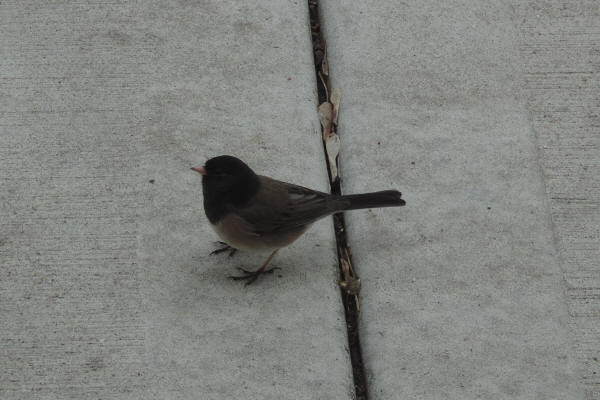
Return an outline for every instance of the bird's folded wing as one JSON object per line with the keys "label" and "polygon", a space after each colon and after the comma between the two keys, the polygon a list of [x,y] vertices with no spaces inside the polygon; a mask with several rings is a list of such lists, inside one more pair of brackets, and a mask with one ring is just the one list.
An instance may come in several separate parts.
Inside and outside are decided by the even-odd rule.
{"label": "bird's folded wing", "polygon": [[318,219],[333,213],[336,209],[332,205],[331,195],[321,192],[260,176],[260,189],[254,198],[245,206],[231,210],[250,224],[254,232],[260,235],[269,234],[283,233],[311,223]]}

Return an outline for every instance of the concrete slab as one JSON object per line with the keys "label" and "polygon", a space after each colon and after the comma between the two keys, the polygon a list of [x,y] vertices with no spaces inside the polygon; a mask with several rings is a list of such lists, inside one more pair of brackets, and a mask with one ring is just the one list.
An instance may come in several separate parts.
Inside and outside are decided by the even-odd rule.
{"label": "concrete slab", "polygon": [[519,48],[520,38],[514,7],[509,2],[467,1],[403,3],[372,1],[348,4],[339,0],[321,3],[333,86],[343,90],[340,120],[342,183],[345,193],[397,188],[405,194],[407,208],[348,214],[348,232],[356,266],[362,280],[361,305],[361,338],[372,398],[501,399],[574,399],[583,397],[573,360],[564,291],[527,103],[521,93],[523,78]]}
{"label": "concrete slab", "polygon": [[517,9],[522,35],[520,50],[525,77],[524,86],[530,112],[532,125],[535,130],[548,200],[552,216],[555,237],[567,288],[567,299],[573,335],[576,346],[575,355],[583,368],[581,379],[585,386],[585,399],[600,399],[600,280],[600,139],[598,132],[600,124],[600,103],[598,99],[598,78],[600,71],[600,44],[596,38],[600,32],[600,3],[595,1],[575,2],[544,2],[535,0],[522,3]]}
{"label": "concrete slab", "polygon": [[336,280],[336,265],[331,224],[325,220],[291,248],[281,251],[274,263],[283,270],[247,288],[226,278],[238,266],[258,266],[261,256],[208,257],[216,239],[203,215],[199,176],[188,169],[212,156],[227,153],[239,156],[261,173],[326,190],[326,181],[315,102],[314,79],[306,2],[273,1],[250,5],[245,2],[45,2],[29,1],[1,2],[0,125],[0,189],[2,204],[0,299],[3,321],[0,328],[1,399],[96,399],[232,399],[349,399],[352,387],[342,310]]}

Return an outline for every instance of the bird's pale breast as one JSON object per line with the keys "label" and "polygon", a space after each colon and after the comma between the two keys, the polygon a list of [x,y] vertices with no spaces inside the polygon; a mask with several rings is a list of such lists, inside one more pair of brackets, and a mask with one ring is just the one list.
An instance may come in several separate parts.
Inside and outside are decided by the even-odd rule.
{"label": "bird's pale breast", "polygon": [[211,224],[214,230],[224,242],[237,249],[252,251],[259,251],[274,250],[288,245],[295,241],[310,225],[300,226],[292,230],[280,233],[266,234],[261,235],[256,233],[251,225],[241,217],[233,213],[225,216],[215,224]]}

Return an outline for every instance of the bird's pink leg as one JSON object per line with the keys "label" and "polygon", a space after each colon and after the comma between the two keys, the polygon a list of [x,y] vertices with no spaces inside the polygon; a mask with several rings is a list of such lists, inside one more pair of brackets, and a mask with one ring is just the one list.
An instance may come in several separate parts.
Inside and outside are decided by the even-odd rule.
{"label": "bird's pink leg", "polygon": [[227,243],[219,241],[218,243],[224,246],[224,247],[217,249],[211,252],[209,255],[212,255],[221,253],[225,251],[229,251],[229,257],[232,257],[237,251],[238,250],[228,245]]}
{"label": "bird's pink leg", "polygon": [[272,273],[275,269],[279,269],[279,267],[274,267],[270,269],[266,270],[265,269],[279,249],[276,250],[274,250],[261,267],[254,271],[247,270],[237,267],[246,275],[240,276],[230,276],[228,277],[234,280],[247,280],[246,286],[250,284],[256,280],[261,274],[266,273]]}

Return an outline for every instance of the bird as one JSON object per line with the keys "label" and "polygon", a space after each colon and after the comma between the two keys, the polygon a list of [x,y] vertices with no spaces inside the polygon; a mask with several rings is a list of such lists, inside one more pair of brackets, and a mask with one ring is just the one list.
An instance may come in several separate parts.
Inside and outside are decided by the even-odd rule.
{"label": "bird", "polygon": [[245,280],[247,285],[251,284],[263,273],[272,272],[276,267],[267,270],[268,265],[279,249],[292,243],[297,239],[317,220],[339,212],[359,209],[402,206],[406,204],[398,190],[388,190],[369,193],[345,195],[330,194],[256,174],[248,165],[236,157],[227,154],[208,159],[203,166],[190,168],[202,176],[202,186],[205,214],[211,226],[226,246],[210,254],[231,250],[230,256],[238,249],[248,251],[269,251],[270,255],[262,265],[254,271],[238,268],[243,272],[243,276],[229,276],[235,280]]}

